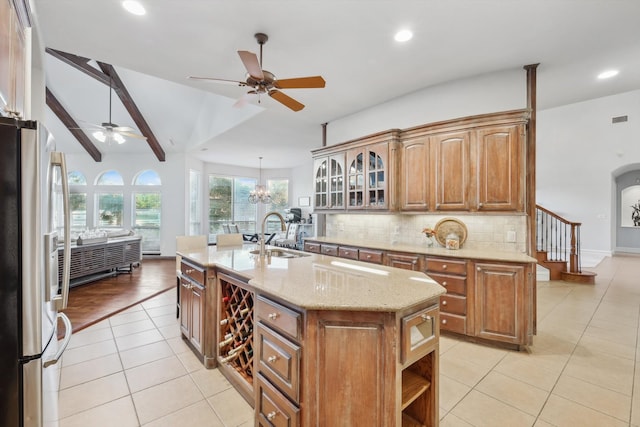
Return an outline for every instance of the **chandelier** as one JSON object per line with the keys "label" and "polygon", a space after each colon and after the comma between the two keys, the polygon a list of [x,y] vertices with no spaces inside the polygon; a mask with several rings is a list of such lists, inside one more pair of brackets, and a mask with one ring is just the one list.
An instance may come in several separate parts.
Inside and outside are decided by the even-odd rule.
{"label": "chandelier", "polygon": [[271,196],[269,192],[264,185],[261,185],[262,179],[262,172],[261,165],[262,157],[259,157],[260,161],[260,166],[259,179],[258,183],[255,187],[255,189],[251,191],[248,200],[251,203],[257,204],[259,202],[266,204],[271,202]]}

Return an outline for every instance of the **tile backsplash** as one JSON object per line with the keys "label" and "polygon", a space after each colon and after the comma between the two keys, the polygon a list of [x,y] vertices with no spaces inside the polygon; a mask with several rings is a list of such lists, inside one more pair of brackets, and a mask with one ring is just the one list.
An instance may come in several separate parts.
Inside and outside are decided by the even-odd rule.
{"label": "tile backsplash", "polygon": [[426,237],[421,231],[426,227],[434,228],[441,219],[451,217],[458,219],[466,225],[468,233],[466,241],[463,246],[470,249],[487,249],[510,252],[518,252],[525,253],[527,246],[527,235],[526,216],[522,215],[425,215],[387,214],[368,215],[364,214],[327,214],[326,219],[326,237],[342,238],[375,243],[392,243],[415,245],[421,245],[426,244]]}

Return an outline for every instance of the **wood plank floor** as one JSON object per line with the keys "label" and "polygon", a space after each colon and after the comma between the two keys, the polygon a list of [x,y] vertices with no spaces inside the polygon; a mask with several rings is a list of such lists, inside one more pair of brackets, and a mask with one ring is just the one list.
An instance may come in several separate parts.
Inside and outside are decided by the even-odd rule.
{"label": "wood plank floor", "polygon": [[[145,259],[130,273],[120,274],[114,277],[110,277],[75,287],[70,290],[68,307],[64,311],[71,321],[73,332],[77,332],[114,314],[170,289],[176,286],[176,279],[175,258],[167,259]],[[60,321],[59,325],[58,338],[64,336],[64,326]]]}

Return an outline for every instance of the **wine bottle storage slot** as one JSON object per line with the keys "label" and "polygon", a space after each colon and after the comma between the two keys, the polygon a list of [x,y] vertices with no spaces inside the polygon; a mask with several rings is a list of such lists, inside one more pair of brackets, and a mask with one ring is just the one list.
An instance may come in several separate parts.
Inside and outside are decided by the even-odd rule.
{"label": "wine bottle storage slot", "polygon": [[253,381],[253,311],[254,305],[252,292],[242,288],[228,281],[221,279],[220,309],[219,341],[218,345],[219,361],[232,367],[251,384]]}

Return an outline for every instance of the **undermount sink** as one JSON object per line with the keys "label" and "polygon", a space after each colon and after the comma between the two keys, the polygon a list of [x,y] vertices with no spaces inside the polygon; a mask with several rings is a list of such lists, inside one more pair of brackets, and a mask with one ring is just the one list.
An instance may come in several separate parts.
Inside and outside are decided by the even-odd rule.
{"label": "undermount sink", "polygon": [[[310,254],[299,252],[294,252],[281,249],[265,249],[265,255],[268,256],[280,258],[297,258],[306,257]],[[260,254],[260,250],[253,250],[249,253],[258,255]]]}

